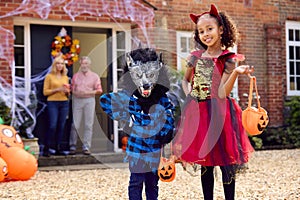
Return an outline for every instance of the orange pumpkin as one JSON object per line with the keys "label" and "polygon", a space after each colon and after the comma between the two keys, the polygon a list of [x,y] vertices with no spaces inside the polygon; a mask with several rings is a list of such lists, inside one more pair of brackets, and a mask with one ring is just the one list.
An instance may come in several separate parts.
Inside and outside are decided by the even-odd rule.
{"label": "orange pumpkin", "polygon": [[14,180],[27,180],[31,178],[35,173],[37,170],[37,165],[38,167],[37,161],[34,156],[23,149],[18,147],[10,147],[8,148],[7,148],[1,152],[1,156],[6,163],[7,163],[8,171],[8,178]]}
{"label": "orange pumpkin", "polygon": [[[256,82],[256,77],[254,76],[250,76],[249,74],[250,80],[250,86],[248,100],[248,106],[242,113],[242,123],[244,128],[248,133],[250,135],[258,135],[262,133],[267,126],[269,122],[269,119],[266,110],[260,106],[260,102],[258,96],[259,98]],[[255,91],[257,96],[257,108],[251,106],[252,104],[252,98],[253,86],[255,87]]]}
{"label": "orange pumpkin", "polygon": [[3,149],[5,149],[9,147],[17,147],[24,148],[24,146],[21,138],[14,128],[11,126],[4,125],[0,125],[0,151],[1,153]]}
{"label": "orange pumpkin", "polygon": [[267,126],[269,122],[269,118],[268,117],[267,112],[264,108],[260,107],[261,108],[250,107],[252,108],[248,108],[242,112],[242,122],[243,126],[247,132],[251,135],[258,135],[262,133]]}
{"label": "orange pumpkin", "polygon": [[128,141],[128,137],[126,136],[122,137],[122,141],[121,139],[122,145],[122,150],[125,151],[127,146]]}
{"label": "orange pumpkin", "polygon": [[1,182],[7,177],[8,173],[7,163],[1,158],[0,159],[0,182]]}
{"label": "orange pumpkin", "polygon": [[166,158],[161,156],[159,165],[158,170],[158,175],[160,180],[164,182],[170,182],[174,180],[175,178],[176,173],[175,162],[175,156],[171,156],[170,159],[168,159]]}

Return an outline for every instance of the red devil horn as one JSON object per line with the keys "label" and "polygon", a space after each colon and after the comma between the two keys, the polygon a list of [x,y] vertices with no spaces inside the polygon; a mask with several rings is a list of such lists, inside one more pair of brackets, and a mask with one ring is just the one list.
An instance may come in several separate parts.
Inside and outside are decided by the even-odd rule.
{"label": "red devil horn", "polygon": [[211,8],[209,13],[214,16],[217,17],[217,18],[220,22],[220,17],[217,9],[214,4],[211,4]]}

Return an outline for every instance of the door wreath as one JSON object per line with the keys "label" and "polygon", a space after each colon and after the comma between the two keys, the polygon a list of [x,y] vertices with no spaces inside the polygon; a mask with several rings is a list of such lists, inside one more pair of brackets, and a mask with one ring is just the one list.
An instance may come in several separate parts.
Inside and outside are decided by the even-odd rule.
{"label": "door wreath", "polygon": [[51,54],[52,58],[54,58],[60,55],[63,57],[67,66],[71,66],[74,62],[78,61],[79,57],[80,49],[80,43],[78,39],[71,40],[73,39],[68,35],[66,30],[63,28],[62,28],[59,34],[56,36],[54,38],[51,45]]}

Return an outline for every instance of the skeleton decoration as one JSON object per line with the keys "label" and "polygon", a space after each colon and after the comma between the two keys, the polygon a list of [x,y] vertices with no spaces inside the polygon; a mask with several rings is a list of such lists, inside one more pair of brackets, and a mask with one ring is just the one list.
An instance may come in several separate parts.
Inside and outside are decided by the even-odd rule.
{"label": "skeleton decoration", "polygon": [[140,62],[142,61],[137,61],[135,62],[132,58],[128,52],[126,55],[126,60],[127,64],[132,80],[137,87],[140,94],[144,97],[149,97],[154,87],[157,82],[159,76],[159,72],[162,66],[163,66],[162,60],[162,56],[161,52],[156,61],[148,61],[144,63]]}

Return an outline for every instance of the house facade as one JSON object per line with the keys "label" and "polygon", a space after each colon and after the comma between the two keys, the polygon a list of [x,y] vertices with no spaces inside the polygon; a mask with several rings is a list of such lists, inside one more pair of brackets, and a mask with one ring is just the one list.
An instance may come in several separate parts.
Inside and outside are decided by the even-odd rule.
{"label": "house facade", "polygon": [[[70,37],[80,41],[80,55],[88,55],[93,59],[92,68],[101,78],[104,92],[118,91],[118,80],[121,75],[122,55],[126,52],[139,46],[151,46],[162,52],[166,63],[175,70],[184,70],[185,58],[193,47],[192,38],[192,32],[195,27],[189,18],[189,13],[200,13],[209,10],[211,2],[215,4],[219,10],[228,13],[237,24],[240,34],[240,40],[233,50],[245,55],[246,59],[243,63],[254,66],[257,80],[261,104],[268,111],[270,120],[269,127],[279,127],[284,125],[284,103],[292,96],[300,96],[300,0],[217,0],[213,1],[205,0],[147,0],[121,0],[117,1],[91,0],[84,1],[80,0],[22,1],[5,0],[0,2],[0,60],[1,84],[5,81],[13,87],[17,85],[17,79],[24,82],[19,88],[27,94],[35,86],[39,102],[37,110],[38,114],[34,134],[42,140],[46,128],[45,98],[42,94],[42,80],[52,62],[51,51],[51,45],[55,37],[65,30]],[[120,146],[118,124],[108,119],[97,104],[96,111],[97,115],[95,128],[94,141],[101,144],[97,151],[121,151]],[[246,108],[249,85],[249,79],[245,76],[241,76],[236,83],[234,95],[238,98],[242,108]],[[68,67],[70,79],[79,66],[76,62]],[[23,99],[24,106],[29,103],[26,94]],[[68,119],[70,125],[72,118],[71,112]]]}

